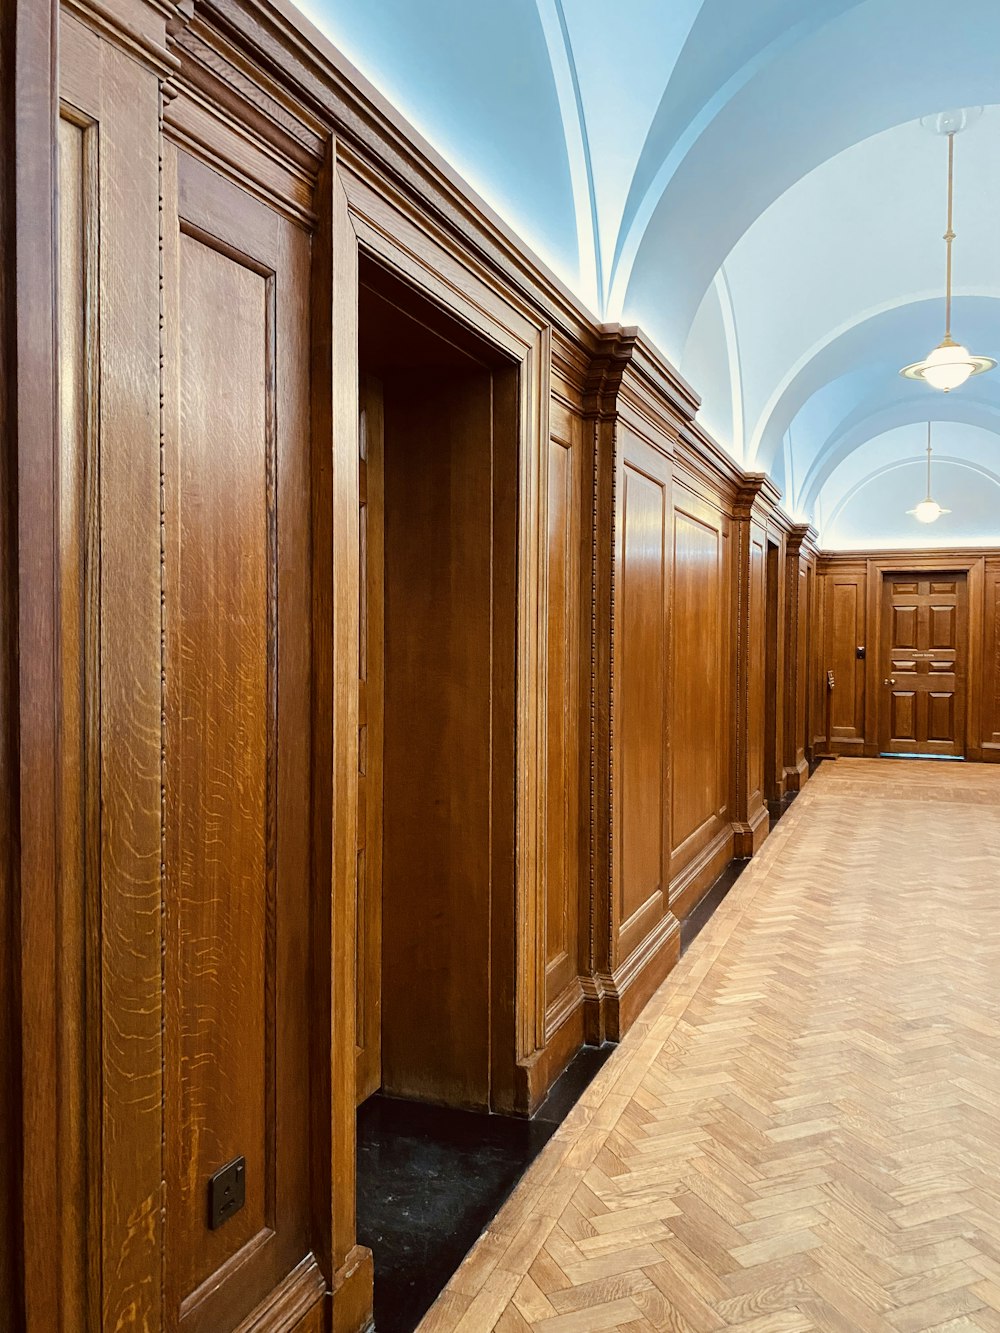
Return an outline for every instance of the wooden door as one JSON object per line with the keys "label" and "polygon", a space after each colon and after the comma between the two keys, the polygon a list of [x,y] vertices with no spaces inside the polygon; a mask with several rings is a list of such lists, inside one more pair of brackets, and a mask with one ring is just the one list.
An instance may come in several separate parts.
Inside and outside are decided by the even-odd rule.
{"label": "wooden door", "polygon": [[965,707],[968,630],[967,584],[965,574],[892,573],[884,576],[880,660],[882,679],[880,717],[880,748],[883,753],[927,755],[965,756]]}
{"label": "wooden door", "polygon": [[356,1092],[359,1104],[381,1086],[381,971],[384,655],[383,399],[381,382],[371,376],[361,377],[359,408],[359,541],[360,545],[358,781],[357,929]]}

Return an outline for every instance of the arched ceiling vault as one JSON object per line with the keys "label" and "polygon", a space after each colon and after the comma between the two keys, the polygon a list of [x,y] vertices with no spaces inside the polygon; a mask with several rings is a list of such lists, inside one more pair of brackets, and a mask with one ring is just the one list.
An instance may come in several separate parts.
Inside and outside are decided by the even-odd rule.
{"label": "arched ceiling vault", "polygon": [[[1000,391],[988,376],[943,399],[895,374],[938,342],[942,331],[944,140],[919,126],[919,118],[955,107],[983,106],[984,114],[956,142],[956,334],[986,354],[1000,355],[1000,65],[1000,5],[953,6],[942,23],[940,0],[636,0],[609,13],[606,0],[517,0],[470,5],[467,0],[299,0],[301,7],[449,160],[599,317],[640,324],[702,395],[702,420],[740,463],[769,470],[784,488],[786,507],[818,521],[846,511],[833,491],[846,459],[870,468],[872,495],[908,479],[884,454],[893,431],[932,417],[981,431],[999,447]],[[855,476],[852,495],[867,493]]]}

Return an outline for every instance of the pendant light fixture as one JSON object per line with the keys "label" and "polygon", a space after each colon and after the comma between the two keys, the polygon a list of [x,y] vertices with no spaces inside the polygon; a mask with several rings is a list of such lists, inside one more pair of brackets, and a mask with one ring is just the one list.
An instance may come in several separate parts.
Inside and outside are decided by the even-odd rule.
{"label": "pendant light fixture", "polygon": [[952,247],[955,236],[953,225],[954,140],[956,129],[947,130],[948,150],[947,222],[944,238],[946,244],[946,326],[944,339],[924,360],[904,367],[899,373],[906,378],[921,380],[938,390],[946,393],[964,384],[971,377],[992,369],[998,364],[994,358],[972,355],[966,347],[954,341],[951,334],[952,290]]}
{"label": "pendant light fixture", "polygon": [[928,422],[926,451],[927,455],[927,489],[926,498],[907,512],[925,525],[935,522],[941,515],[951,513],[949,509],[943,507],[931,497],[931,423]]}

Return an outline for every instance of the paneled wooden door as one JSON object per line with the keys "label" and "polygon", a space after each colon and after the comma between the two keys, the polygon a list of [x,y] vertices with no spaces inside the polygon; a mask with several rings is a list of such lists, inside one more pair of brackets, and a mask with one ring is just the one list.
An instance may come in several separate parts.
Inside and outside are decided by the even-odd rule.
{"label": "paneled wooden door", "polygon": [[380,380],[365,374],[359,385],[359,537],[360,549],[358,769],[357,949],[356,964],[357,1007],[356,1016],[356,1094],[359,1104],[381,1087],[381,998],[384,657],[384,611],[383,392]]}
{"label": "paneled wooden door", "polygon": [[964,757],[965,731],[968,634],[967,582],[965,573],[918,573],[886,573],[883,584],[880,662],[881,672],[879,745],[882,753]]}

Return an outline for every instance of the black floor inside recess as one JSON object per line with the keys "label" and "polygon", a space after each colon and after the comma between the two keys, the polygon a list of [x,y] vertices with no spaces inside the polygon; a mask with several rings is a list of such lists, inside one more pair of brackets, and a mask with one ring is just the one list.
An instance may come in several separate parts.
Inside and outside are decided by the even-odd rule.
{"label": "black floor inside recess", "polygon": [[[532,1119],[482,1114],[389,1098],[377,1093],[358,1110],[358,1240],[373,1250],[375,1265],[375,1333],[411,1333],[529,1166],[612,1052],[613,1043],[583,1048],[566,1069]],[[685,952],[749,862],[733,860],[681,926],[681,953]],[[794,793],[770,807],[772,829],[791,803]]]}
{"label": "black floor inside recess", "polygon": [[373,1250],[375,1265],[375,1325],[377,1333],[410,1333],[604,1062],[614,1048],[609,1042],[601,1047],[584,1047],[567,1068],[532,1119],[482,1114],[393,1099],[376,1093],[358,1109],[358,1240]]}

